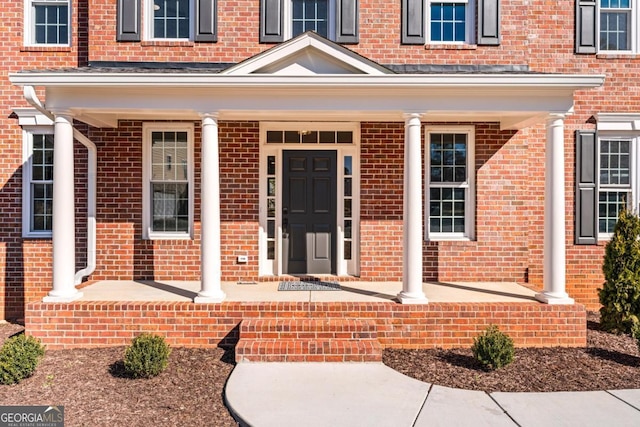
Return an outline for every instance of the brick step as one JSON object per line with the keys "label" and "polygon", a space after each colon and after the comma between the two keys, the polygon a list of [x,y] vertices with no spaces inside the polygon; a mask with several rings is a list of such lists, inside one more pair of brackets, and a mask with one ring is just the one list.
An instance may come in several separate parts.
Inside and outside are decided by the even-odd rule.
{"label": "brick step", "polygon": [[254,340],[241,339],[236,346],[235,350],[236,356],[236,362],[382,362],[382,348],[379,342],[374,339],[351,340],[339,339],[286,339]]}
{"label": "brick step", "polygon": [[307,319],[292,318],[288,319],[245,319],[240,326],[240,339],[235,349],[237,362],[382,362],[382,348],[377,338],[376,326],[373,321],[354,319]]}
{"label": "brick step", "polygon": [[339,339],[377,339],[376,325],[373,321],[354,319],[305,319],[292,318],[288,319],[255,319],[243,320],[240,326],[240,339],[328,339],[332,338]]}

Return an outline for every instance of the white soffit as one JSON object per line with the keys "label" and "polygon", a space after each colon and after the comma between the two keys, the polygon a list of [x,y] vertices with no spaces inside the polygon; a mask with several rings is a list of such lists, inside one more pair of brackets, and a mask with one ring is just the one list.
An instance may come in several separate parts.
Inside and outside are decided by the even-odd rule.
{"label": "white soffit", "polygon": [[294,76],[298,75],[321,74],[366,74],[371,75],[394,74],[390,70],[318,35],[312,32],[306,32],[299,36],[248,59],[220,73],[226,75],[274,74]]}

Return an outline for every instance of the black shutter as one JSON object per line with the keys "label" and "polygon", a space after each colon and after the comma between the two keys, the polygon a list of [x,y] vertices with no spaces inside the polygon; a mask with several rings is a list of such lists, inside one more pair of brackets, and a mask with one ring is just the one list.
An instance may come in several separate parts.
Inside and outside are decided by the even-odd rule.
{"label": "black shutter", "polygon": [[478,0],[478,19],[477,32],[478,30],[477,41],[478,45],[500,45],[500,0]]}
{"label": "black shutter", "polygon": [[595,54],[597,51],[597,37],[596,33],[597,11],[597,0],[576,0],[575,37],[575,52],[583,54]]}
{"label": "black shutter", "polygon": [[197,42],[217,42],[217,0],[197,0],[195,10],[195,36],[194,40]]}
{"label": "black shutter", "polygon": [[598,177],[597,168],[597,154],[596,135],[595,131],[576,131],[576,163],[575,228],[574,232],[575,236],[575,244],[580,245],[593,245],[597,243],[598,227],[598,196],[597,181]]}
{"label": "black shutter", "polygon": [[425,0],[402,0],[401,21],[402,28],[401,41],[402,44],[425,44],[425,13],[424,6]]}
{"label": "black shutter", "polygon": [[140,23],[141,19],[140,6],[140,0],[117,0],[117,26],[116,41],[140,41]]}
{"label": "black shutter", "polygon": [[283,28],[283,0],[260,0],[260,42],[265,43],[275,43],[284,41]]}
{"label": "black shutter", "polygon": [[336,37],[335,41],[339,43],[351,44],[355,44],[359,42],[358,29],[358,0],[337,0],[336,9]]}

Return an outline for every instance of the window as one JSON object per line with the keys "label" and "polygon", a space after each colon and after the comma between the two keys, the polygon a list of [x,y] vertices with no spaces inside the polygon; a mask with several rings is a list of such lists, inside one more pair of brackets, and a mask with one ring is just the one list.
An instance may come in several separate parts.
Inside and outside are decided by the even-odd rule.
{"label": "window", "polygon": [[160,39],[190,39],[190,30],[191,0],[154,0],[152,3],[153,6],[152,25],[153,30],[151,38]]}
{"label": "window", "polygon": [[53,128],[41,127],[31,132],[25,130],[24,139],[24,149],[25,161],[23,170],[23,237],[51,237],[52,223],[53,181],[53,147],[54,141]]}
{"label": "window", "polygon": [[628,139],[608,139],[600,138],[599,143],[599,158],[600,162],[598,214],[599,220],[599,233],[607,234],[612,232],[618,217],[619,210],[632,201],[631,184],[631,151],[632,141]]}
{"label": "window", "polygon": [[27,0],[25,10],[25,44],[30,45],[69,45],[70,27],[70,9],[69,0]]}
{"label": "window", "polygon": [[144,172],[145,181],[143,189],[143,226],[146,238],[191,238],[193,226],[193,184],[194,180],[193,163],[193,126],[189,124],[162,125],[144,124]]}
{"label": "window", "polygon": [[601,51],[627,51],[631,49],[632,11],[632,0],[600,0],[600,44],[599,46]]}
{"label": "window", "polygon": [[358,13],[358,0],[260,0],[260,42],[267,43],[279,43],[297,36],[308,31],[313,31],[322,36],[339,43],[358,43]]}
{"label": "window", "polygon": [[428,128],[426,133],[427,143],[427,162],[426,169],[427,179],[426,192],[427,208],[425,209],[428,238],[432,240],[456,238],[471,239],[473,233],[475,201],[473,188],[474,182],[474,132],[472,127],[462,127],[458,128]]}
{"label": "window", "polygon": [[427,17],[428,27],[427,31],[429,43],[458,43],[471,42],[471,34],[473,18],[472,8],[468,5],[470,0],[452,0],[445,2],[428,0]]}

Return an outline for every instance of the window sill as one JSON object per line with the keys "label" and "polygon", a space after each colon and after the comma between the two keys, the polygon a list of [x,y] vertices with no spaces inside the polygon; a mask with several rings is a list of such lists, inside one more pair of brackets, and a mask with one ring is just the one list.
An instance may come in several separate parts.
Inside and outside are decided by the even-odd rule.
{"label": "window sill", "polygon": [[23,234],[22,238],[26,239],[33,240],[51,240],[52,238],[52,233],[30,233],[26,234]]}
{"label": "window sill", "polygon": [[41,45],[43,46],[37,45],[39,46],[25,46],[21,47],[20,51],[23,52],[72,52],[72,46],[61,46],[55,45],[47,46]]}
{"label": "window sill", "polygon": [[190,40],[149,40],[140,42],[141,47],[177,47],[175,46],[184,47],[191,47],[196,46],[194,42]]}
{"label": "window sill", "polygon": [[425,44],[425,50],[477,50],[477,45],[473,44],[461,44],[451,43],[447,44],[447,43],[438,44],[434,43],[435,44]]}
{"label": "window sill", "polygon": [[600,52],[596,54],[596,58],[601,59],[635,59],[640,58],[640,53],[634,52]]}
{"label": "window sill", "polygon": [[149,235],[143,237],[144,240],[160,241],[161,240],[173,241],[178,240],[193,240],[192,236],[188,234],[182,234],[160,233],[149,233]]}

